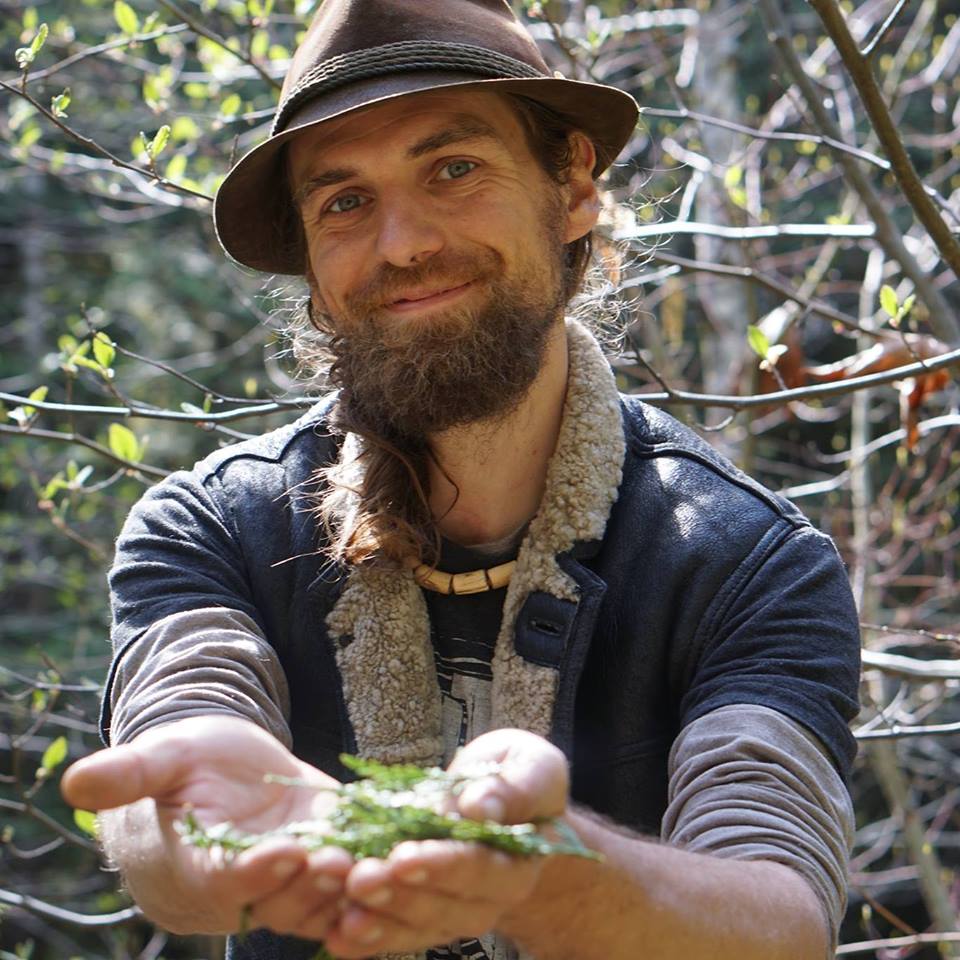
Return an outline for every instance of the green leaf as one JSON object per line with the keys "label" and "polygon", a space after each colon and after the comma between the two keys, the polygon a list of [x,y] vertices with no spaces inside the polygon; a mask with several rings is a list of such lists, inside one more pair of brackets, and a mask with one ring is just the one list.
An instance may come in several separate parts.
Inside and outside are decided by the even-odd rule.
{"label": "green leaf", "polygon": [[174,141],[181,142],[188,142],[197,139],[200,135],[200,129],[192,117],[184,116],[179,116],[173,122],[171,129],[171,136]]}
{"label": "green leaf", "polygon": [[900,314],[905,317],[911,312],[916,301],[916,294],[909,294],[900,306]]}
{"label": "green leaf", "polygon": [[748,325],[747,337],[748,343],[755,354],[764,359],[768,356],[770,349],[770,343],[767,337],[761,329],[755,325]]}
{"label": "green leaf", "polygon": [[743,177],[743,170],[742,166],[738,164],[734,164],[729,167],[726,172],[724,178],[724,185],[728,190],[739,185],[742,181]]}
{"label": "green leaf", "polygon": [[[29,394],[28,399],[29,401],[43,402],[46,398],[48,394],[48,388],[45,384],[36,388]],[[30,416],[36,411],[34,407],[30,406],[26,406],[26,410]]]}
{"label": "green leaf", "polygon": [[898,297],[894,289],[890,286],[885,284],[881,287],[880,294],[880,303],[883,310],[892,318],[897,316],[899,305]]}
{"label": "green leaf", "polygon": [[137,33],[139,28],[139,20],[138,16],[131,6],[123,0],[115,0],[113,11],[115,20],[121,31],[129,36]]}
{"label": "green leaf", "polygon": [[41,768],[48,771],[51,771],[61,764],[66,758],[68,749],[67,741],[65,736],[60,736],[51,742],[44,751],[41,761]]}
{"label": "green leaf", "polygon": [[184,154],[178,153],[173,156],[167,164],[164,170],[164,179],[175,182],[180,180],[186,171],[187,163],[187,159]]}
{"label": "green leaf", "polygon": [[68,87],[61,93],[55,96],[51,100],[51,111],[55,117],[63,119],[68,117],[66,111],[71,101],[70,88]]}
{"label": "green leaf", "polygon": [[95,335],[93,342],[93,351],[94,357],[97,363],[106,370],[110,369],[115,358],[116,353],[115,346],[106,334],[100,332]]}
{"label": "green leaf", "polygon": [[95,838],[98,836],[98,826],[96,814],[90,811],[79,809],[75,809],[73,815],[73,819],[76,826],[85,833]]}
{"label": "green leaf", "polygon": [[240,96],[235,93],[229,95],[221,102],[220,109],[221,116],[226,117],[234,117],[241,111],[242,103]]}
{"label": "green leaf", "polygon": [[29,67],[33,63],[44,44],[47,38],[49,30],[47,23],[41,23],[29,46],[18,48],[15,52],[15,59],[20,69],[23,70]]}
{"label": "green leaf", "polygon": [[169,141],[171,129],[169,125],[165,124],[159,128],[159,129],[147,147],[147,152],[151,159],[155,160],[164,149]]}
{"label": "green leaf", "polygon": [[142,451],[141,445],[132,430],[120,423],[113,423],[109,425],[108,436],[108,446],[112,453],[120,459],[136,463],[140,458]]}

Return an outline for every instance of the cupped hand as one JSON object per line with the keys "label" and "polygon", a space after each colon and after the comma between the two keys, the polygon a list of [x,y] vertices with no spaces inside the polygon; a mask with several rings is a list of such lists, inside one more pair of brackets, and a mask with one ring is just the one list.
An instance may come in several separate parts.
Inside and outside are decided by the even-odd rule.
{"label": "cupped hand", "polygon": [[[544,858],[509,855],[475,843],[434,840],[399,844],[386,860],[365,859],[355,865],[346,880],[347,909],[326,936],[326,945],[336,957],[359,958],[375,953],[413,952],[460,938],[476,937],[495,929],[501,917],[535,895]],[[565,812],[569,780],[568,767],[562,752],[542,738],[525,731],[506,729],[485,734],[461,749],[449,770],[468,773],[489,763],[498,764],[498,773],[471,782],[456,800],[459,813],[474,819],[516,823],[559,817]]]}
{"label": "cupped hand", "polygon": [[[224,933],[261,926],[311,939],[323,939],[333,921],[352,859],[345,851],[332,847],[309,853],[293,839],[273,838],[232,857],[185,845],[172,826],[188,806],[202,827],[228,821],[241,832],[260,834],[303,820],[324,821],[334,804],[337,781],[298,759],[268,733],[243,719],[215,715],[182,720],[149,730],[126,745],[106,749],[81,760],[68,769],[61,784],[64,795],[73,806],[92,810],[125,809],[102,820],[104,845],[123,872],[134,897],[150,918],[175,932]],[[264,781],[266,773],[298,778],[311,785],[305,788]]]}

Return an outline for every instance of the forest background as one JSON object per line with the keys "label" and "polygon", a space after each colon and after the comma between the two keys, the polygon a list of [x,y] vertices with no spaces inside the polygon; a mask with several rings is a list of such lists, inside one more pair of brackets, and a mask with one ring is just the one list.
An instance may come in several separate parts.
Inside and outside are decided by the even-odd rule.
{"label": "forest background", "polygon": [[[696,427],[751,474],[791,497],[836,541],[848,565],[864,628],[863,712],[854,725],[862,747],[853,783],[857,830],[840,956],[929,957],[960,952],[960,865],[957,552],[960,438],[954,370],[960,361],[960,2],[956,0],[713,0],[581,3],[516,3],[556,70],[615,84],[634,94],[646,110],[635,136],[608,178],[592,290],[610,329],[624,332],[615,367],[623,389],[640,392]],[[0,958],[220,958],[217,939],[171,937],[144,922],[97,858],[91,817],[68,810],[55,789],[65,763],[97,748],[96,709],[109,653],[106,572],[121,519],[147,486],[217,447],[290,420],[316,390],[297,380],[284,327],[303,291],[295,280],[257,276],[226,261],[213,238],[208,199],[234,159],[264,136],[289,57],[315,6],[314,0],[64,0],[29,3],[1,0],[0,11],[0,516]]]}

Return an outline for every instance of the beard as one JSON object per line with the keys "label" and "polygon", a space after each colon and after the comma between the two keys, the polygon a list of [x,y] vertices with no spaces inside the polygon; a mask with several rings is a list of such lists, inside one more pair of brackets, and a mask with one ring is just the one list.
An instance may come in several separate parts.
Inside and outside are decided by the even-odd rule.
{"label": "beard", "polygon": [[[542,368],[548,336],[563,313],[565,254],[558,230],[546,224],[541,244],[542,261],[529,261],[513,278],[506,277],[502,258],[493,250],[483,249],[476,253],[441,251],[422,264],[402,269],[386,263],[362,289],[346,299],[342,315],[320,319],[330,332],[330,381],[340,389],[337,419],[350,430],[420,447],[429,435],[477,421],[496,422],[517,408]],[[473,280],[486,294],[482,304],[434,312],[422,320],[386,316],[383,307],[398,291],[418,286],[452,288]]]}

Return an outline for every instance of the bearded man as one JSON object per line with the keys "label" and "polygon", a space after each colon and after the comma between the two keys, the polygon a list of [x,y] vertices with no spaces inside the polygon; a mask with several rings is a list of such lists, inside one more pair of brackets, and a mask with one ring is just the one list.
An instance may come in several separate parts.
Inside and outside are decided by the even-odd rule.
{"label": "bearded man", "polygon": [[[325,0],[292,64],[271,138],[247,155],[227,177],[216,202],[217,233],[230,255],[256,269],[305,275],[336,393],[289,427],[221,451],[154,488],[130,514],[112,573],[115,657],[103,706],[106,749],[68,770],[63,786],[73,803],[102,810],[103,842],[146,914],[174,932],[237,932],[244,914],[255,931],[230,947],[232,957],[307,960],[321,939],[337,957],[424,953],[431,958],[818,958],[831,954],[842,906],[852,811],[844,783],[854,751],[847,724],[856,710],[858,621],[835,548],[791,506],[736,470],[684,426],[634,398],[622,397],[595,339],[563,311],[581,281],[598,210],[596,180],[631,135],[637,106],[617,89],[555,77],[503,0]],[[463,815],[509,822],[562,816],[605,860],[521,859],[449,840],[401,844],[384,860],[357,861],[333,847],[309,853],[292,840],[271,840],[225,863],[180,842],[172,825],[188,802],[199,820],[259,832],[329,812],[329,794],[264,782],[265,773],[295,776],[323,789],[347,778],[337,756],[344,750],[386,762],[462,765],[494,759],[500,772],[470,785],[456,801]]]}

